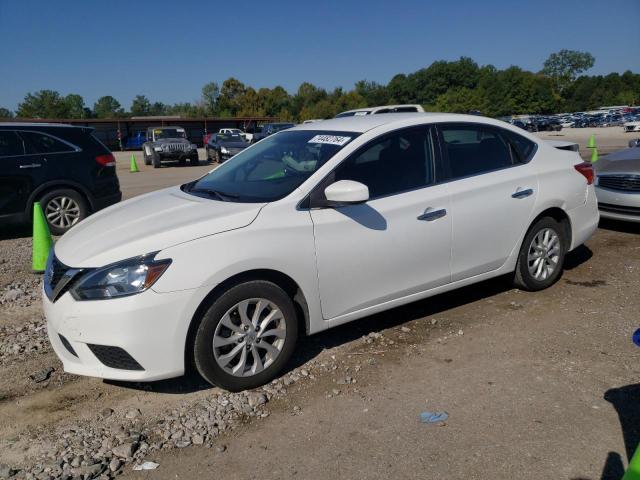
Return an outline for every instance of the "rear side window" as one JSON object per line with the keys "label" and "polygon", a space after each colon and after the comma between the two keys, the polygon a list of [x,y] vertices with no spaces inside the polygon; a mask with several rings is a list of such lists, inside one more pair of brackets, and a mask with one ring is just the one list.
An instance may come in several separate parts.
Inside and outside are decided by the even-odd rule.
{"label": "rear side window", "polygon": [[535,142],[513,132],[505,130],[503,132],[510,142],[514,156],[514,160],[519,163],[527,163],[533,156],[535,154],[536,146]]}
{"label": "rear side window", "polygon": [[17,135],[16,133],[12,131],[0,130],[0,157],[9,156],[22,155],[25,153],[23,144],[21,139]]}
{"label": "rear side window", "polygon": [[57,153],[71,152],[76,151],[72,146],[44,133],[27,131],[21,131],[20,136],[24,139],[27,153],[32,154],[44,154]]}
{"label": "rear side window", "polygon": [[454,179],[481,174],[513,165],[510,144],[494,129],[485,127],[481,125],[464,124],[448,125],[440,125],[441,136],[444,154],[448,161],[451,178]]}

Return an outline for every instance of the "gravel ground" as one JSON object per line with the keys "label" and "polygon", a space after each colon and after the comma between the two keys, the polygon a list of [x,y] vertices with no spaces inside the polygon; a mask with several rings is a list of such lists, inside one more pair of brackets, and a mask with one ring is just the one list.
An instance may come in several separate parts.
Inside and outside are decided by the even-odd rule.
{"label": "gravel ground", "polygon": [[[599,373],[581,388],[601,391],[606,377],[622,384],[638,372],[630,352],[617,364],[611,362],[617,348],[607,336],[614,332],[628,340],[628,325],[638,321],[628,313],[638,308],[640,241],[637,228],[607,224],[587,246],[572,257],[575,264],[558,286],[537,296],[519,294],[498,281],[461,293],[456,293],[406,309],[375,317],[303,340],[289,372],[271,384],[255,391],[233,394],[209,387],[195,376],[150,384],[128,384],[66,375],[48,343],[39,298],[41,277],[30,272],[30,241],[28,229],[17,229],[0,233],[0,478],[33,479],[74,478],[112,478],[121,473],[132,474],[132,467],[154,460],[162,465],[154,474],[159,478],[175,478],[181,470],[182,452],[197,465],[201,458],[215,458],[214,466],[234,478],[230,465],[244,462],[246,438],[260,438],[261,432],[285,431],[310,418],[322,425],[324,415],[342,419],[307,446],[322,455],[334,436],[344,442],[352,441],[341,429],[351,421],[341,413],[350,411],[354,399],[367,398],[372,409],[377,400],[400,404],[413,396],[416,382],[398,383],[403,368],[415,376],[417,368],[441,368],[463,364],[448,374],[463,380],[474,370],[474,363],[459,362],[466,352],[451,350],[477,329],[475,341],[489,343],[504,330],[504,322],[519,321],[547,306],[561,315],[571,313],[567,333],[552,332],[551,318],[541,322],[540,327],[521,326],[521,332],[541,337],[545,354],[530,360],[536,365],[522,367],[518,374],[527,375],[527,367],[552,380],[549,403],[540,405],[552,410],[562,387],[555,376],[561,368],[573,368],[558,357],[561,352],[575,349],[576,326],[582,324],[595,336],[581,347],[590,355],[576,362],[582,368]],[[120,179],[125,197],[188,180],[205,172],[212,167],[142,169],[142,174],[129,174],[123,166],[131,153],[118,154]],[[629,137],[614,129],[596,129],[603,150],[625,147]],[[510,402],[528,402],[510,389],[506,395],[493,398],[483,407],[508,409]],[[283,437],[282,463],[301,463],[291,438]],[[474,358],[488,369],[500,369],[497,352],[485,359],[477,351]],[[560,132],[562,139],[585,142],[590,132],[583,130]],[[489,463],[494,462],[493,478],[515,478],[502,475],[500,455],[485,454]],[[571,416],[560,433],[582,428],[587,437],[592,430]],[[464,385],[451,384],[449,400],[465,397]],[[555,428],[549,428],[546,442],[562,451]],[[614,438],[620,426],[607,424],[601,432],[602,438]],[[289,478],[295,474],[287,473],[275,469],[264,473],[264,478]],[[213,472],[204,464],[189,472],[191,477]],[[464,425],[469,436],[474,433],[474,418]],[[417,362],[416,358],[438,359],[435,365]],[[463,472],[460,458],[455,458],[453,471]],[[354,451],[354,463],[368,454]],[[402,477],[411,478],[423,475],[404,471]],[[439,468],[444,466],[434,457],[429,461]],[[495,318],[502,330],[491,330]],[[380,407],[381,417],[394,415]],[[540,134],[545,138],[558,138],[559,134]],[[523,350],[514,352],[518,357],[527,358]],[[396,441],[410,450],[417,446]],[[457,308],[459,297],[468,305]],[[432,304],[441,305],[442,309],[430,310]],[[250,472],[235,478],[251,478]],[[547,478],[545,469],[537,478]],[[391,384],[396,393],[389,398]],[[384,444],[389,453],[395,447]],[[315,478],[311,471],[304,478]]]}

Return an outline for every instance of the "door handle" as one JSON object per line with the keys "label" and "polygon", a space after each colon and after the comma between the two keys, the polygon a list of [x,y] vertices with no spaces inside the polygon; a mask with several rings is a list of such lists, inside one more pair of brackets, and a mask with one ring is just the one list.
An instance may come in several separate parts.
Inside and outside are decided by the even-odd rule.
{"label": "door handle", "polygon": [[38,168],[42,166],[41,164],[31,163],[33,164],[30,164],[20,165],[19,168],[22,169]]}
{"label": "door handle", "polygon": [[446,214],[446,209],[438,209],[440,210],[435,210],[427,211],[421,215],[417,217],[418,220],[425,221],[431,221],[444,217]]}
{"label": "door handle", "polygon": [[511,195],[512,198],[517,198],[515,199],[523,198],[527,197],[533,194],[533,189],[529,188],[529,189],[518,190]]}

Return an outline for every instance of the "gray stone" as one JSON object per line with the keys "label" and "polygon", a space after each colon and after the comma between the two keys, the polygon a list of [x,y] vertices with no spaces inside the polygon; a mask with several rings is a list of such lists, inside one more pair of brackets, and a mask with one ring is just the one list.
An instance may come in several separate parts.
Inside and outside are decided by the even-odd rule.
{"label": "gray stone", "polygon": [[137,442],[127,442],[112,449],[112,452],[115,456],[123,458],[128,458],[132,457],[138,446]]}
{"label": "gray stone", "polygon": [[4,464],[0,464],[0,478],[8,478],[16,474],[17,470],[14,469],[9,466]]}
{"label": "gray stone", "polygon": [[46,368],[41,370],[29,376],[36,383],[40,383],[49,379],[51,375],[55,370],[53,367],[48,367]]}
{"label": "gray stone", "polygon": [[140,416],[141,415],[141,411],[138,409],[133,409],[129,411],[128,411],[125,416],[128,419],[134,419]]}
{"label": "gray stone", "polygon": [[109,464],[109,468],[111,472],[115,472],[121,467],[122,463],[122,461],[121,460],[117,458],[113,458]]}
{"label": "gray stone", "polygon": [[264,393],[254,392],[250,392],[248,395],[248,399],[249,405],[252,409],[253,408],[266,404],[268,400],[266,395]]}

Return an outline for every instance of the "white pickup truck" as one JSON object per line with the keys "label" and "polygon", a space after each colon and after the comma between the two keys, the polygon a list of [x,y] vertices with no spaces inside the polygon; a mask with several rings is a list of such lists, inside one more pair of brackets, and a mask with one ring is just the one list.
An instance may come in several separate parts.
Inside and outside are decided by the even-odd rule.
{"label": "white pickup truck", "polygon": [[240,129],[236,128],[221,128],[218,133],[225,134],[238,134],[242,136],[247,142],[251,143],[252,137],[253,139],[253,134],[244,132]]}

